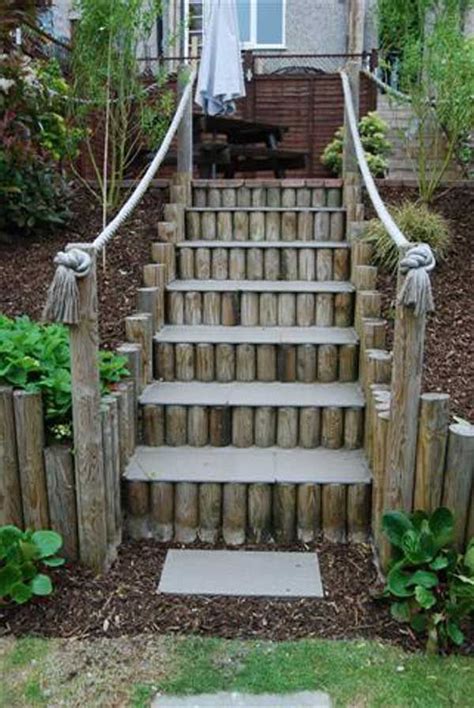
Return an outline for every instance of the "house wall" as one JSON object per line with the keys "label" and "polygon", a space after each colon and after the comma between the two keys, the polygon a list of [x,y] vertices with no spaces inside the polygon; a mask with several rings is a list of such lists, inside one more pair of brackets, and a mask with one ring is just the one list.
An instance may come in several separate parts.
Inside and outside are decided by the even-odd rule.
{"label": "house wall", "polygon": [[[330,54],[346,53],[347,47],[347,25],[349,6],[349,0],[287,0],[286,7],[286,50],[290,53],[307,53]],[[369,51],[377,46],[377,37],[374,19],[374,8],[377,0],[366,0],[365,41],[364,46],[365,50]]]}

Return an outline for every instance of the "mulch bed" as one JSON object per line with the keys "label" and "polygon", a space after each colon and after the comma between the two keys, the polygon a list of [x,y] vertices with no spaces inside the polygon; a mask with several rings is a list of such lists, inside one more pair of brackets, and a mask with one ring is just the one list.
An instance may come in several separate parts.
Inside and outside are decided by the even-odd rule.
{"label": "mulch bed", "polygon": [[[447,190],[442,189],[431,207],[448,219],[451,225],[452,243],[447,259],[437,264],[432,276],[432,282],[436,311],[428,316],[426,333],[423,374],[423,392],[439,391],[450,394],[453,413],[474,423],[474,308],[472,296],[472,287],[474,280],[473,262],[474,230],[474,186],[457,187]],[[380,273],[378,287],[382,291],[384,316],[389,320],[388,348],[392,347],[393,325],[393,312],[395,293],[395,276]],[[415,188],[385,187],[380,190],[386,204],[396,204],[405,200],[416,201],[418,194]],[[368,219],[372,212],[368,204]]]}
{"label": "mulch bed", "polygon": [[[73,193],[69,206],[72,212],[70,222],[65,228],[40,237],[18,238],[11,243],[0,243],[0,312],[9,316],[28,315],[34,319],[40,319],[48,288],[54,275],[53,257],[70,242],[91,242],[100,233],[102,222],[101,207],[81,188],[76,188]],[[112,348],[124,341],[124,318],[135,310],[136,302],[136,289],[142,285],[142,267],[151,261],[151,243],[157,240],[157,224],[161,217],[163,202],[163,191],[151,188],[137,209],[117,233],[106,250],[106,269],[102,268],[102,255],[98,260],[99,320],[101,344],[104,348]]]}
{"label": "mulch bed", "polygon": [[[369,546],[358,545],[337,545],[326,542],[281,547],[277,550],[317,550],[326,597],[322,599],[283,599],[211,597],[160,595],[155,591],[167,550],[180,546],[149,541],[127,542],[121,546],[118,559],[106,577],[96,578],[87,570],[72,564],[52,572],[55,588],[54,595],[49,598],[37,598],[29,605],[0,608],[0,634],[35,635],[54,637],[111,637],[149,633],[190,634],[227,638],[283,640],[315,637],[335,639],[366,638],[388,641],[409,650],[419,650],[423,644],[410,630],[391,619],[387,603],[373,598],[381,589]],[[210,548],[202,544],[195,545],[200,548]],[[271,546],[265,550],[276,550]]]}

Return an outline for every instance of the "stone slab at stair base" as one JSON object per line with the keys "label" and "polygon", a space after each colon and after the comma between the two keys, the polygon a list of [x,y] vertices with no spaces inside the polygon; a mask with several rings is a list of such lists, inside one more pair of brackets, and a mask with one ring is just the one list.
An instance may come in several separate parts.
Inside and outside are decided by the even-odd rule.
{"label": "stone slab at stair base", "polygon": [[196,550],[180,550],[172,549],[167,553],[158,588],[158,593],[196,595],[220,595],[237,597],[324,597],[318,560],[316,553],[291,552]]}
{"label": "stone slab at stair base", "polygon": [[151,708],[331,708],[332,703],[327,693],[306,691],[297,693],[285,694],[260,694],[256,695],[244,693],[228,693],[202,694],[183,697],[157,695],[152,702]]}

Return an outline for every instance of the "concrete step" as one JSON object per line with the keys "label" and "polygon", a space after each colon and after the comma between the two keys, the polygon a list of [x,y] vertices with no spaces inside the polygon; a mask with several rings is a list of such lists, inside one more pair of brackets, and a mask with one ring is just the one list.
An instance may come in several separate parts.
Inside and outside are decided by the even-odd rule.
{"label": "concrete step", "polygon": [[206,382],[255,381],[271,381],[312,383],[317,381],[327,383],[336,381],[351,382],[357,380],[359,351],[357,334],[352,328],[318,327],[249,327],[165,326],[154,337],[154,378],[168,381],[189,381],[194,380]]}
{"label": "concrete step", "polygon": [[242,280],[206,280],[191,279],[187,280],[175,280],[166,285],[169,292],[218,292],[285,293],[354,293],[354,286],[348,281],[342,282],[329,280],[325,281],[313,281],[309,282],[300,280],[288,281],[274,281],[256,280],[252,281]]}
{"label": "concrete step", "polygon": [[155,342],[184,343],[208,343],[212,344],[227,343],[237,345],[241,343],[256,344],[311,344],[315,345],[326,344],[342,345],[358,343],[358,336],[354,328],[322,327],[249,327],[237,326],[233,327],[217,326],[178,326],[166,325],[154,336]]}
{"label": "concrete step", "polygon": [[285,241],[199,241],[185,241],[178,245],[178,277],[183,279],[214,280],[267,280],[271,281],[288,280],[326,280],[347,281],[350,276],[350,249],[347,242]]}
{"label": "concrete step", "polygon": [[260,382],[256,383],[236,382],[225,383],[211,382],[157,382],[147,385],[138,399],[142,405],[159,405],[197,406],[260,407],[264,406],[277,407],[336,407],[340,408],[364,406],[364,399],[360,386],[352,383],[308,384],[300,383],[283,383]]}
{"label": "concrete step", "polygon": [[298,213],[339,212],[346,212],[345,207],[339,206],[299,206],[295,205],[279,206],[215,206],[197,207],[199,206],[188,207],[186,210],[187,213],[211,213],[228,212],[232,213],[236,212],[253,213],[262,213],[275,212],[280,213],[289,212]]}
{"label": "concrete step", "polygon": [[127,468],[124,481],[124,500],[128,533],[134,538],[154,538],[160,541],[191,543],[198,539],[206,543],[215,543],[221,538],[229,545],[267,542],[290,543],[298,539],[304,542],[313,541],[321,530],[327,539],[336,542],[367,542],[369,535],[371,475],[361,450],[283,450],[272,447],[265,449],[167,447],[157,448],[138,447]]}
{"label": "concrete step", "polygon": [[334,450],[319,448],[311,450],[300,449],[286,450],[276,447],[262,448],[257,447],[241,448],[230,446],[223,448],[207,446],[199,448],[186,446],[180,447],[169,447],[163,446],[158,448],[139,446],[127,466],[124,478],[130,481],[165,482],[218,483],[272,484],[276,483],[313,484],[339,483],[343,484],[370,483],[371,475],[363,450]]}
{"label": "concrete step", "polygon": [[189,248],[193,249],[202,248],[206,248],[213,249],[217,248],[230,249],[236,248],[249,249],[312,249],[351,249],[351,244],[347,241],[340,241],[336,242],[330,241],[305,241],[301,240],[287,241],[252,241],[195,240],[191,241],[182,241],[176,244],[177,249]]}
{"label": "concrete step", "polygon": [[316,448],[320,445],[334,450],[345,446],[353,450],[360,446],[362,437],[364,397],[357,383],[316,383],[234,382],[226,383],[193,381],[155,383],[146,387],[139,400],[143,408],[143,437],[146,444],[156,446],[169,445],[174,447],[186,445],[202,447],[210,443],[213,447],[223,447],[232,444],[239,448],[276,446],[284,448]]}

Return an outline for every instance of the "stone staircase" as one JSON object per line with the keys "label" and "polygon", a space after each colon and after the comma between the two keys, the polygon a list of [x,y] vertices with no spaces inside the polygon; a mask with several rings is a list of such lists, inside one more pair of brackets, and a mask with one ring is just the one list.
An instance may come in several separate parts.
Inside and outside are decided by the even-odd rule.
{"label": "stone staircase", "polygon": [[[417,145],[413,135],[416,130],[414,114],[409,105],[400,103],[379,92],[377,102],[377,113],[389,126],[387,137],[393,149],[388,157],[388,179],[412,181],[417,179]],[[430,174],[434,167],[440,165],[446,153],[444,136],[439,133],[437,126],[433,124],[429,145],[427,145],[427,173]],[[463,172],[459,165],[453,160],[443,176],[443,182],[456,181],[464,178]]]}
{"label": "stone staircase", "polygon": [[169,267],[171,278],[165,290],[165,325],[154,335],[153,378],[139,397],[142,441],[129,463],[125,477],[128,530],[132,536],[191,542],[197,539],[213,543],[222,536],[226,543],[311,541],[321,529],[332,541],[367,540],[370,517],[370,472],[362,449],[365,400],[359,384],[359,339],[355,329],[355,288],[351,281],[351,245],[346,239],[346,212],[342,205],[342,186],[339,181],[278,180],[264,181],[194,182],[191,207],[185,209],[184,239],[177,243]]}

